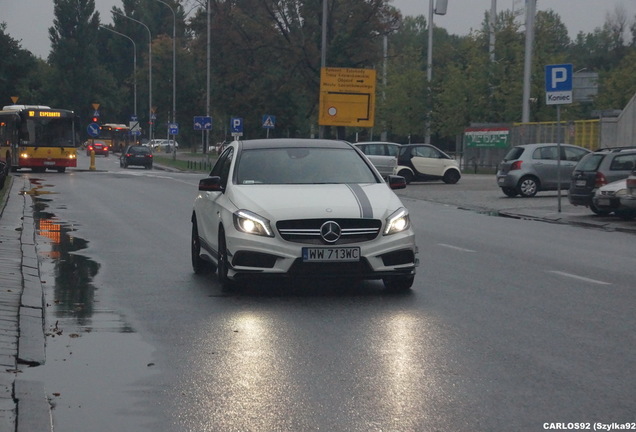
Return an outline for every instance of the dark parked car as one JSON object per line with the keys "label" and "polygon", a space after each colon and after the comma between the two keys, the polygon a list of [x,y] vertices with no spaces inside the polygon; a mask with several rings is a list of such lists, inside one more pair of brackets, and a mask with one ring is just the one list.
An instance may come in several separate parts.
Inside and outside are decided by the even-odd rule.
{"label": "dark parked car", "polygon": [[127,147],[120,157],[120,167],[126,168],[129,166],[142,166],[148,169],[152,169],[153,163],[153,157],[151,149],[147,146],[139,145],[133,145]]}
{"label": "dark parked car", "polygon": [[569,202],[573,205],[589,207],[595,214],[603,215],[609,213],[606,209],[601,209],[595,205],[593,198],[596,191],[601,187],[608,184],[628,177],[632,170],[636,165],[636,148],[615,148],[598,150],[583,157],[574,169],[572,173],[568,197]]}
{"label": "dark parked car", "polygon": [[458,182],[461,177],[461,173],[458,162],[433,145],[427,144],[409,144],[400,146],[400,151],[398,157],[398,175],[404,177],[408,183],[416,181],[443,180],[445,183],[454,184]]}
{"label": "dark parked car", "polygon": [[100,154],[109,157],[109,147],[104,141],[91,139],[87,144],[86,151],[87,156],[90,156],[92,150],[96,155]]}
{"label": "dark parked car", "polygon": [[590,150],[577,146],[565,144],[561,144],[561,151],[559,156],[558,143],[537,143],[516,146],[510,149],[500,164],[496,175],[497,183],[505,195],[512,197],[519,195],[526,197],[533,197],[538,191],[556,190],[560,187],[569,188],[571,174],[576,165]]}

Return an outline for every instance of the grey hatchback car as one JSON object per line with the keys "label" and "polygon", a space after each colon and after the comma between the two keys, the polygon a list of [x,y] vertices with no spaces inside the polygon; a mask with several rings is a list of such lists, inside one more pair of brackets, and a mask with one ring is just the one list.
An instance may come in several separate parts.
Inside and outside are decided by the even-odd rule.
{"label": "grey hatchback car", "polygon": [[557,190],[559,186],[559,178],[561,188],[569,188],[571,174],[578,161],[591,151],[582,147],[568,144],[561,144],[560,156],[557,143],[537,143],[516,146],[510,149],[500,164],[496,175],[497,183],[505,195],[512,197],[519,195],[523,197],[531,197],[540,191]]}

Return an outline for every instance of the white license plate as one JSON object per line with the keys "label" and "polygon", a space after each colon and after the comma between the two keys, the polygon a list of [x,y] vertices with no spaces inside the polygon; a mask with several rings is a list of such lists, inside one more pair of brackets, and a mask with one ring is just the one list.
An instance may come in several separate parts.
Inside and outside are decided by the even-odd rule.
{"label": "white license plate", "polygon": [[597,199],[597,205],[602,206],[610,206],[610,199],[606,198],[599,198],[601,199]]}
{"label": "white license plate", "polygon": [[55,162],[53,161],[44,161],[43,164],[46,165],[55,165]]}
{"label": "white license plate", "polygon": [[585,180],[576,180],[575,185],[579,187],[583,187],[587,185],[587,181]]}
{"label": "white license plate", "polygon": [[358,262],[360,259],[360,247],[330,247],[312,248],[306,247],[302,249],[303,262]]}

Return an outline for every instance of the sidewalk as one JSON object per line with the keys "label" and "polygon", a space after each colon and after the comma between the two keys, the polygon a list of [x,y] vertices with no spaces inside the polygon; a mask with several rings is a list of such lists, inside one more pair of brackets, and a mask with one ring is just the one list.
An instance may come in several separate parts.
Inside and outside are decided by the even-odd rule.
{"label": "sidewalk", "polygon": [[43,294],[35,240],[35,228],[31,208],[31,198],[27,195],[20,192],[29,190],[29,184],[20,178],[12,177],[12,181],[6,183],[7,192],[5,202],[0,211],[0,431],[35,432],[51,430],[51,421],[50,408],[41,383],[25,381],[20,376],[20,369],[45,363],[45,351]]}

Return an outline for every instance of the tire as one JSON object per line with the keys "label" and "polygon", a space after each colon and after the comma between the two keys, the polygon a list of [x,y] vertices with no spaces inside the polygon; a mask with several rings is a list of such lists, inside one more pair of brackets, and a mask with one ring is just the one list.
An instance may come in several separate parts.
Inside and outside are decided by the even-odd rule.
{"label": "tire", "polygon": [[612,212],[608,211],[599,209],[593,202],[590,205],[590,210],[595,214],[599,216],[607,216]]}
{"label": "tire", "polygon": [[384,284],[387,291],[398,293],[399,292],[405,292],[410,290],[413,284],[415,275],[408,275],[406,276],[394,276],[388,277],[383,279]]}
{"label": "tire", "polygon": [[539,183],[537,179],[533,177],[527,176],[522,178],[521,178],[517,186],[517,192],[523,197],[529,198],[535,196],[539,189]]}
{"label": "tire", "polygon": [[61,167],[56,170],[60,173],[64,173],[66,170],[66,168],[65,167]]}
{"label": "tire", "polygon": [[502,187],[502,192],[507,196],[512,198],[518,195],[517,190],[514,188],[506,187]]}
{"label": "tire", "polygon": [[461,178],[461,174],[456,170],[452,169],[444,173],[443,179],[444,183],[449,184],[456,184],[459,180]]}
{"label": "tire", "polygon": [[198,233],[197,221],[194,218],[192,222],[191,239],[191,259],[193,270],[195,274],[203,274],[211,270],[211,263],[208,262],[201,258],[200,253],[201,248],[200,245],[200,241]]}
{"label": "tire", "polygon": [[405,169],[398,171],[397,175],[401,176],[405,178],[406,184],[410,184],[411,183],[413,179],[413,175],[409,170]]}
{"label": "tire", "polygon": [[226,240],[224,231],[222,227],[219,228],[218,249],[218,255],[217,276],[223,290],[232,290],[235,286],[234,282],[228,277],[229,268],[227,251]]}

